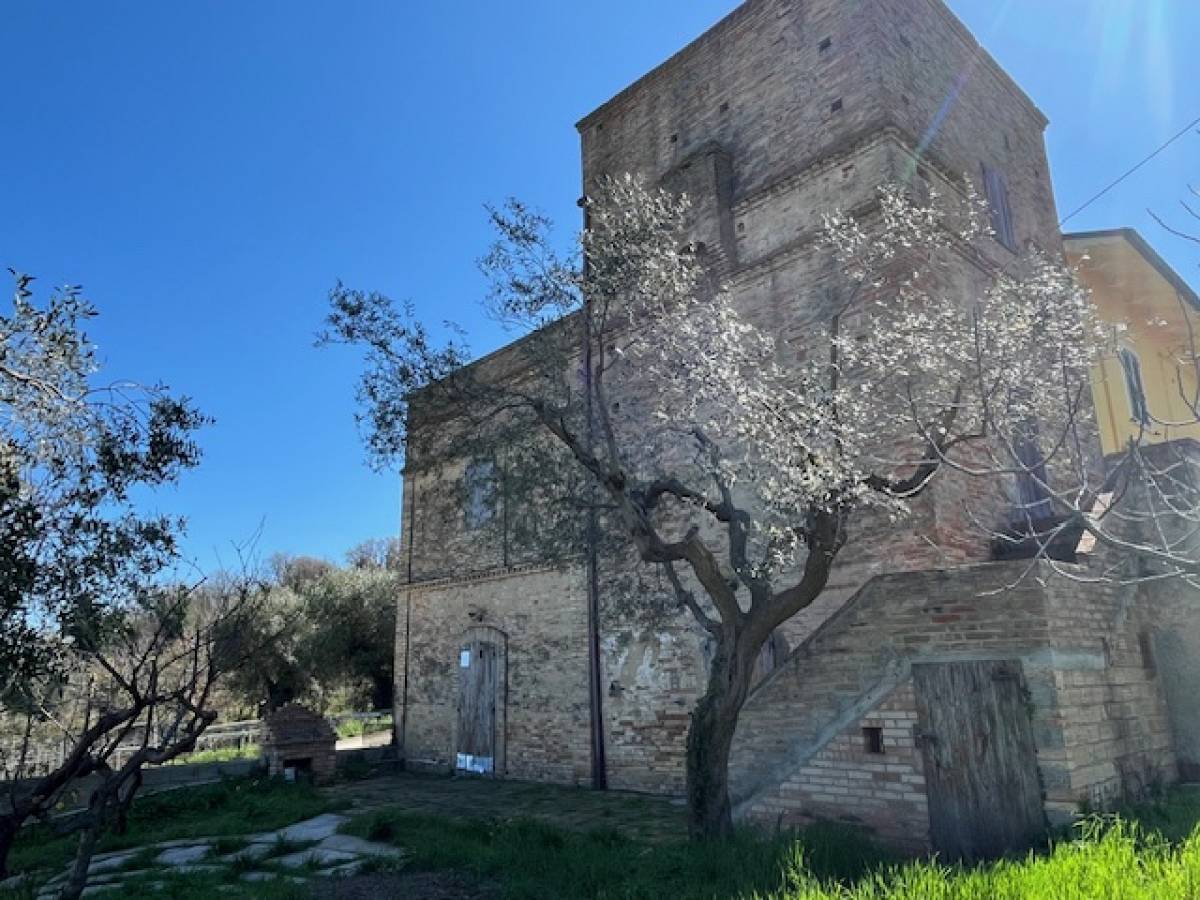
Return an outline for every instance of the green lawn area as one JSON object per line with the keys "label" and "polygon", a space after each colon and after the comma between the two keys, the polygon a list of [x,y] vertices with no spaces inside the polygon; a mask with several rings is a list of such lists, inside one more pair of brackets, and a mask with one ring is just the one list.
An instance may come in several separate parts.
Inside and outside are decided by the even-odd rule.
{"label": "green lawn area", "polygon": [[[260,777],[227,779],[219,783],[161,792],[136,799],[130,814],[126,834],[105,834],[96,852],[133,848],[157,842],[185,838],[227,835],[232,836],[271,830],[329,811],[340,804],[310,785]],[[61,870],[73,856],[77,838],[55,836],[47,826],[35,825],[22,831],[10,855],[10,869],[15,873],[43,869]]]}
{"label": "green lawn area", "polygon": [[344,830],[363,838],[398,844],[411,852],[408,870],[460,872],[496,886],[503,900],[531,900],[544,897],[636,900],[658,898],[797,900],[1087,900],[1165,900],[1200,897],[1200,835],[1191,836],[1200,817],[1200,790],[1178,789],[1161,800],[1125,810],[1122,817],[1092,818],[1038,854],[970,869],[896,860],[875,846],[865,835],[842,826],[820,825],[801,832],[769,836],[744,831],[727,844],[697,845],[682,840],[636,841],[614,828],[579,829],[528,818],[476,819],[397,808],[381,809],[355,817]]}
{"label": "green lawn area", "polygon": [[[747,830],[725,843],[700,845],[679,838],[683,811],[664,799],[502,782],[403,775],[322,789],[260,778],[245,778],[142,797],[135,805],[127,834],[106,836],[101,850],[130,848],[178,838],[230,836],[213,849],[225,853],[239,847],[238,835],[270,830],[335,809],[358,808],[343,830],[358,837],[399,846],[407,852],[402,873],[452,873],[480,886],[479,896],[508,900],[547,898],[602,900],[1090,900],[1170,900],[1200,897],[1200,788],[1178,788],[1156,801],[1124,809],[1119,816],[1093,817],[1040,853],[971,869],[900,860],[875,846],[866,835],[842,825],[819,825],[802,831],[768,835]],[[311,885],[241,882],[236,868],[221,875],[153,873],[139,896],[150,894],[149,881],[169,882],[154,894],[190,900],[217,895],[274,899],[310,897]],[[11,858],[15,870],[62,869],[75,843],[38,828],[24,833]]]}

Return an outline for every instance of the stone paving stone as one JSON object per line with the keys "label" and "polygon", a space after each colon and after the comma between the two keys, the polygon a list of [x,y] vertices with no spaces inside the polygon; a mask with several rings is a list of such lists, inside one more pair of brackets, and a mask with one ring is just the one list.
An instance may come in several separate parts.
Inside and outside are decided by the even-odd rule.
{"label": "stone paving stone", "polygon": [[289,868],[300,868],[314,864],[322,868],[345,863],[359,859],[356,854],[332,850],[326,850],[319,846],[278,858],[275,862]]}
{"label": "stone paving stone", "polygon": [[167,848],[156,857],[156,862],[164,865],[177,866],[195,862],[206,857],[210,850],[210,845],[206,843]]}
{"label": "stone paving stone", "polygon": [[[140,848],[107,855],[105,859],[92,859],[88,869],[89,876],[100,873],[117,869],[141,852]],[[65,875],[59,880],[65,880]]]}
{"label": "stone paving stone", "polygon": [[246,860],[252,860],[256,861],[270,855],[273,849],[272,844],[264,841],[260,843],[253,843],[246,847],[226,855],[219,857],[218,862],[229,864]]}
{"label": "stone paving stone", "polygon": [[354,861],[335,866],[325,870],[317,874],[324,877],[347,877],[358,873],[365,863],[365,861],[360,859]]}
{"label": "stone paving stone", "polygon": [[335,834],[321,841],[317,846],[323,849],[369,856],[378,856],[391,857],[404,855],[404,851],[397,847],[369,841],[351,835]]}
{"label": "stone paving stone", "polygon": [[336,814],[324,814],[311,819],[297,823],[273,833],[276,838],[291,841],[320,841],[335,834],[340,826],[348,821],[348,817]]}

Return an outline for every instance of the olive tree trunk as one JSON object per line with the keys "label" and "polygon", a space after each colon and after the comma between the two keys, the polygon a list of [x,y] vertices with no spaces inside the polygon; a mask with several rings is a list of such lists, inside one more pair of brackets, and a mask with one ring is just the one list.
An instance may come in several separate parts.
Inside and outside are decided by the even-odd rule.
{"label": "olive tree trunk", "polygon": [[707,691],[694,708],[687,738],[686,772],[690,834],[693,839],[712,840],[727,837],[733,830],[732,811],[729,793],[729,760],[740,713],[750,691],[757,650],[751,652],[743,636],[724,636],[719,639],[716,655],[711,667]]}

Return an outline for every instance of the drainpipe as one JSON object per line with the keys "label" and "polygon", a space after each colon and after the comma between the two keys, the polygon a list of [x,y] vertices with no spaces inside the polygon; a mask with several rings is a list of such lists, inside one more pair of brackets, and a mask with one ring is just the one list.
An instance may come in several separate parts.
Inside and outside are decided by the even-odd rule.
{"label": "drainpipe", "polygon": [[[598,570],[598,517],[593,503],[588,508],[586,526],[587,614],[588,622],[589,683],[592,785],[595,790],[607,790],[607,776],[600,641],[600,614]],[[588,448],[595,446],[595,424],[593,406],[592,312],[590,303],[585,303],[584,316],[584,370]],[[580,200],[580,205],[584,210],[584,229],[590,226],[585,197]],[[585,257],[584,264],[586,270],[588,263]],[[595,486],[590,489],[595,496]]]}
{"label": "drainpipe", "polygon": [[413,569],[415,534],[414,527],[417,498],[415,482],[412,486],[412,494],[408,518],[407,538],[409,543],[407,556],[405,598],[404,633],[405,638],[402,671],[403,679],[401,710],[398,739],[398,751],[402,768],[406,765],[406,739],[408,706],[409,666],[411,639],[411,594],[413,578]]}

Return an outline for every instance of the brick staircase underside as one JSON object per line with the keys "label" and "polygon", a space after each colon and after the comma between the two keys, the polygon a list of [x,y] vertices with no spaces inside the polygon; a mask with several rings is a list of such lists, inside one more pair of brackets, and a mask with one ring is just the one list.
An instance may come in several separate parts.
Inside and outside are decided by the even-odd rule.
{"label": "brick staircase underside", "polygon": [[1004,617],[1003,603],[1025,623],[1031,624],[1044,616],[1044,601],[1037,589],[1018,588],[1002,597],[980,596],[983,590],[1002,587],[1015,571],[1009,562],[874,577],[830,615],[753,691],[742,712],[731,758],[731,794],[736,816],[745,812],[759,796],[776,788],[839,735],[873,709],[909,677],[914,660],[1024,656],[1044,647],[1045,639],[1005,629],[979,641],[955,634],[955,620]]}

